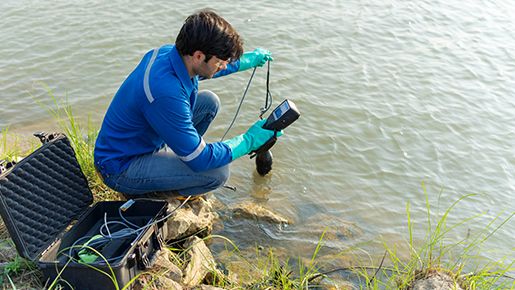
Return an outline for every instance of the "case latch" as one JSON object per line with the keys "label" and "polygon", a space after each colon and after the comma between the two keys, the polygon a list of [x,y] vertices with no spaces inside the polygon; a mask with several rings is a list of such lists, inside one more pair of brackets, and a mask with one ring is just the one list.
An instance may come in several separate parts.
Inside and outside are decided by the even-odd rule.
{"label": "case latch", "polygon": [[151,264],[147,254],[145,253],[143,253],[138,264],[139,269],[143,270],[151,268]]}
{"label": "case latch", "polygon": [[[137,263],[139,269],[143,270],[151,268],[157,258],[160,254],[162,249],[166,246],[163,238],[160,232],[154,232],[151,237],[152,243],[148,241],[141,245],[138,245],[135,250]],[[150,246],[151,251],[147,254]]]}
{"label": "case latch", "polygon": [[8,170],[16,164],[16,162],[14,161],[10,161],[7,159],[3,160],[0,160],[0,174],[3,173]]}
{"label": "case latch", "polygon": [[153,237],[155,248],[157,248],[157,250],[162,250],[164,247],[165,249],[165,242],[161,233],[159,230],[159,226],[158,228],[156,224]]}
{"label": "case latch", "polygon": [[41,142],[43,145],[50,141],[51,141],[59,134],[55,133],[49,134],[49,133],[42,131],[38,131],[40,132],[35,132],[33,135],[39,138]]}
{"label": "case latch", "polygon": [[140,270],[144,270],[150,268],[151,264],[148,256],[146,252],[149,245],[147,240],[143,245],[138,245],[135,250],[136,254],[137,265]]}

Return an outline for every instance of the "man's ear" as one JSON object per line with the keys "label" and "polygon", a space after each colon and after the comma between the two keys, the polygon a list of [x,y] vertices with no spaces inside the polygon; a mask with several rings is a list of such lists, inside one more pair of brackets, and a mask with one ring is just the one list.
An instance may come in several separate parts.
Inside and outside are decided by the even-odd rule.
{"label": "man's ear", "polygon": [[192,56],[192,61],[195,63],[199,63],[205,60],[206,56],[206,55],[199,50],[196,50]]}

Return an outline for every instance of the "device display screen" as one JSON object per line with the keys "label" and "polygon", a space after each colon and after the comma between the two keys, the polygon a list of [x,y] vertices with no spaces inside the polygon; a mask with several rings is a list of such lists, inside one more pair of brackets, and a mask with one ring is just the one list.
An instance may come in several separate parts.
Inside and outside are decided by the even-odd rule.
{"label": "device display screen", "polygon": [[288,111],[289,107],[290,108],[287,102],[283,102],[279,107],[274,110],[274,117],[276,120],[280,118],[284,112]]}

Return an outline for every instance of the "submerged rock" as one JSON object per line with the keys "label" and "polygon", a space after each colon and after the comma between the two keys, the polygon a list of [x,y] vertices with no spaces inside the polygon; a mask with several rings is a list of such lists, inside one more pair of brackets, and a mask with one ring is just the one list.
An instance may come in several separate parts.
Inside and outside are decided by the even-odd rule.
{"label": "submerged rock", "polygon": [[249,219],[262,222],[267,222],[273,224],[293,224],[292,220],[275,213],[270,209],[263,207],[265,206],[260,205],[250,202],[243,202],[237,204],[229,209],[232,213],[232,218],[236,218]]}
{"label": "submerged rock", "polygon": [[319,244],[324,244],[316,255],[321,256],[329,254],[339,253],[355,245],[356,241],[362,239],[364,235],[363,229],[355,222],[348,222],[336,217],[321,213],[317,213],[305,221],[303,224],[299,225],[287,232],[291,237],[290,239],[291,243],[290,248],[295,249],[304,257],[311,258]]}
{"label": "submerged rock", "polygon": [[325,240],[338,242],[344,240],[355,239],[363,236],[364,232],[358,223],[345,221],[336,217],[321,213],[317,213],[305,221],[298,233],[301,237],[319,240],[323,236]]}

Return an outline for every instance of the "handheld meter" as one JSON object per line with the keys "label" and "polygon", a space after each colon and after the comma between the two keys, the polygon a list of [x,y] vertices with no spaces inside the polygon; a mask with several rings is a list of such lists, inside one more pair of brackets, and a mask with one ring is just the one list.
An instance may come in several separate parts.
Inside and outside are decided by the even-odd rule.
{"label": "handheld meter", "polygon": [[293,102],[288,100],[284,100],[277,108],[275,108],[268,118],[266,124],[262,127],[265,129],[272,130],[276,130],[278,131],[284,129],[299,118],[300,114],[296,106]]}
{"label": "handheld meter", "polygon": [[[263,127],[265,129],[279,131],[287,127],[299,118],[300,113],[296,106],[292,101],[288,100],[284,100],[278,107],[276,107],[267,119],[267,121]],[[274,135],[273,137],[266,142],[263,146],[256,150],[250,153],[252,154],[256,153],[257,154],[267,151],[274,145],[278,138]],[[251,156],[252,159],[255,155]]]}

